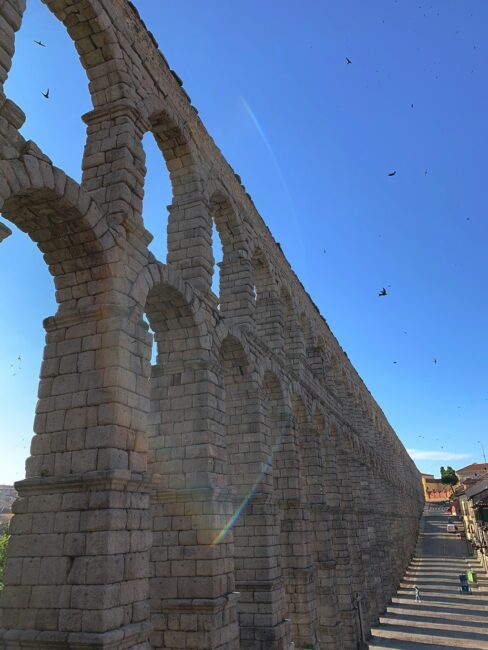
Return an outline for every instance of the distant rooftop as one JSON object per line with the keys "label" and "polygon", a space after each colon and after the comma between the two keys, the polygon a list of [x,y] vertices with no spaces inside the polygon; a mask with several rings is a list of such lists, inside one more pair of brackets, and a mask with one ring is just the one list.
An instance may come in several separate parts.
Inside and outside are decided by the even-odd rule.
{"label": "distant rooftop", "polygon": [[456,473],[474,472],[477,471],[488,471],[488,463],[473,463],[460,469],[456,470]]}

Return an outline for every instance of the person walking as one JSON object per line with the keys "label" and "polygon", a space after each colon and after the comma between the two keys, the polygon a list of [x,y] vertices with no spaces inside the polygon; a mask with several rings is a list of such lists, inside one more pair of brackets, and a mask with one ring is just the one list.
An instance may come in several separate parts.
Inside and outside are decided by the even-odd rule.
{"label": "person walking", "polygon": [[417,603],[421,603],[420,594],[420,593],[419,589],[417,585],[414,585],[415,597],[415,602]]}

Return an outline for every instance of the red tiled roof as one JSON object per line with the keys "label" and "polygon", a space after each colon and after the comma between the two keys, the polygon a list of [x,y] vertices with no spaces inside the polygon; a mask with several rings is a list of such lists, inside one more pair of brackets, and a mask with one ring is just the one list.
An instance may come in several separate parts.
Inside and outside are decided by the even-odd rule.
{"label": "red tiled roof", "polygon": [[488,468],[488,464],[482,463],[473,463],[469,465],[460,469],[456,470],[457,473],[463,472],[470,471],[480,470],[486,467]]}

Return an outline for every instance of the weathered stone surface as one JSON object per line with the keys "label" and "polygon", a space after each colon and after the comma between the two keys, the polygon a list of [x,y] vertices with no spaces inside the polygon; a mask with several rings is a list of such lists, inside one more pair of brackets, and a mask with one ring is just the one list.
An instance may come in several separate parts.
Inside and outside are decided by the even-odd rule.
{"label": "weathered stone surface", "polygon": [[[236,176],[207,133],[187,95],[132,6],[127,0],[86,1],[44,0],[51,10],[67,27],[88,73],[94,110],[84,116],[88,131],[80,186],[55,167],[34,142],[25,142],[18,130],[25,115],[0,93],[0,213],[36,241],[55,280],[58,312],[45,320],[46,338],[30,457],[13,506],[12,533],[1,598],[0,647],[5,648],[199,649],[210,650],[317,648],[353,650],[359,638],[358,607],[366,630],[375,623],[396,588],[414,548],[423,498],[418,472],[384,416],[301,285]],[[145,170],[142,136],[152,131],[166,160],[174,191],[169,211],[167,264],[157,261],[147,248],[151,240],[141,215]],[[4,0],[0,5],[0,83],[7,77],[25,3],[21,0]],[[223,247],[219,298],[210,291],[215,266],[210,241],[214,223]],[[151,366],[151,337],[145,317],[154,333],[158,360]],[[8,233],[0,224],[0,240]]]}
{"label": "weathered stone surface", "polygon": [[12,234],[12,231],[6,226],[2,223],[0,223],[0,242],[4,240]]}

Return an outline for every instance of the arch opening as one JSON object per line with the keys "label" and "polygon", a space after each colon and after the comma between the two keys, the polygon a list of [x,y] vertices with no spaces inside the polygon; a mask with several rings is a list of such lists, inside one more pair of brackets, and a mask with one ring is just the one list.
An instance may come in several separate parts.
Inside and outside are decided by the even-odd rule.
{"label": "arch opening", "polygon": [[[53,161],[73,178],[79,181],[81,177],[83,153],[86,139],[86,128],[80,117],[92,108],[87,76],[82,66],[72,40],[61,22],[54,16],[46,5],[38,0],[29,0],[24,14],[21,28],[15,37],[15,53],[4,91],[25,113],[26,119],[19,131],[25,139],[34,141]],[[41,42],[46,47],[35,44],[36,40]],[[48,97],[42,96],[48,92]]]}
{"label": "arch opening", "polygon": [[218,229],[214,221],[212,221],[212,232],[211,236],[212,244],[213,268],[212,281],[211,289],[218,301],[218,309],[221,310],[221,270],[224,259],[224,253]]}
{"label": "arch opening", "polygon": [[246,266],[246,255],[239,237],[239,227],[236,212],[225,195],[221,192],[217,191],[212,194],[209,203],[210,216],[212,221],[212,247],[213,265],[212,290],[219,302],[219,307],[223,316],[230,317],[235,317],[246,311],[246,307],[242,299],[244,293],[252,294],[252,290],[250,274]]}
{"label": "arch opening", "polygon": [[53,279],[39,251],[33,252],[33,244],[27,235],[9,221],[12,235],[0,244],[0,276],[2,280],[2,316],[0,324],[0,389],[2,396],[2,417],[3,425],[0,430],[0,446],[2,453],[0,464],[2,483],[9,485],[25,478],[25,465],[33,433],[33,423],[39,385],[39,369],[42,361],[46,330],[41,326],[45,317],[56,312],[55,288]]}
{"label": "arch opening", "polygon": [[145,156],[145,163],[144,184],[142,204],[142,216],[145,228],[149,231],[153,238],[148,247],[158,261],[165,262],[167,254],[168,209],[172,200],[172,186],[167,167],[161,154],[161,150],[153,133],[149,131],[143,137],[142,144]]}
{"label": "arch opening", "polygon": [[[42,402],[46,391],[41,387],[49,367],[52,374],[55,368],[60,376],[68,372],[68,361],[60,366],[51,347],[45,341],[46,332],[42,326],[43,320],[54,315],[58,317],[82,305],[93,305],[97,300],[97,289],[89,290],[91,268],[96,267],[100,278],[104,277],[104,255],[95,238],[97,216],[88,202],[84,202],[73,181],[67,181],[63,173],[44,165],[46,184],[50,181],[51,187],[32,188],[23,163],[19,161],[3,161],[0,169],[9,177],[13,172],[25,180],[25,187],[19,187],[16,194],[0,197],[0,214],[9,224],[13,234],[0,244],[0,271],[2,276],[4,316],[1,323],[4,366],[2,374],[3,394],[9,396],[5,402],[4,419],[9,422],[9,435],[18,430],[18,437],[14,436],[3,447],[15,453],[15,460],[5,466],[4,477],[16,469],[11,481],[25,479],[24,465],[32,437],[31,456],[27,459],[29,476],[41,462],[39,433],[54,433],[63,427],[64,420],[58,414],[56,423],[47,427],[45,421],[49,400]],[[52,457],[44,471],[55,472]],[[57,180],[64,193],[58,193],[52,188]],[[41,384],[39,384],[39,369],[44,355],[44,362],[41,369]],[[40,252],[33,255],[32,242]],[[50,409],[54,411],[55,403],[51,400]],[[2,463],[8,460],[6,454]]]}

